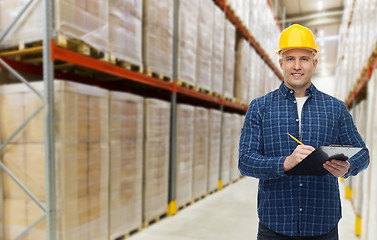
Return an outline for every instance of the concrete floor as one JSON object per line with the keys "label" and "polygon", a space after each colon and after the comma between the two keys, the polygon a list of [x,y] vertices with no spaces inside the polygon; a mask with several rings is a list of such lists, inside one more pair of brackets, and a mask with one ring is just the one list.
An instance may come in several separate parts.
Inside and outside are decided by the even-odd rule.
{"label": "concrete floor", "polygon": [[[243,178],[242,179],[218,192],[207,197],[184,209],[179,211],[175,216],[167,217],[135,234],[128,239],[132,240],[211,240],[256,239],[258,218],[257,219],[256,206],[257,179]],[[350,201],[344,199],[344,186],[340,182],[343,210],[343,218],[340,222],[339,227],[340,240],[358,240],[354,233],[355,215]]]}

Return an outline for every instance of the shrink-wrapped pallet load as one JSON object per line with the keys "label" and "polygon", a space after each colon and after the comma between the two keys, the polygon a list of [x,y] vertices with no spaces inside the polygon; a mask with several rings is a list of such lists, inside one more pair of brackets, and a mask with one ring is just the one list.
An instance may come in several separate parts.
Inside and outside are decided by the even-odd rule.
{"label": "shrink-wrapped pallet load", "polygon": [[109,6],[108,27],[109,40],[108,45],[109,51],[112,56],[131,64],[142,66],[142,20],[143,1],[137,0],[112,0],[108,2]]}
{"label": "shrink-wrapped pallet load", "polygon": [[[54,81],[55,94],[55,137],[56,185],[56,219],[57,239],[104,239],[108,237],[108,216],[109,152],[108,92],[98,88],[70,82]],[[26,127],[2,152],[2,158],[5,164],[26,186],[43,203],[45,199],[45,171],[43,123],[44,115],[42,110]],[[15,184],[8,175],[3,174],[3,183],[5,199],[4,204],[4,239],[12,239],[43,214],[42,211]],[[10,122],[20,122],[28,117],[42,102],[38,96],[23,84],[3,85],[0,90],[1,95],[0,112],[0,126],[10,125],[10,129],[1,128],[1,138],[5,140],[16,126]],[[27,234],[26,239],[46,239],[45,219]],[[39,92],[43,92],[43,86],[41,82],[31,83]],[[23,213],[21,217],[18,213]],[[18,221],[22,219],[27,221]]]}
{"label": "shrink-wrapped pallet load", "polygon": [[228,20],[226,20],[225,23],[225,33],[224,56],[224,70],[223,68],[224,73],[223,78],[224,76],[223,89],[223,95],[228,98],[233,98],[234,96],[233,89],[234,91],[234,85],[235,51],[235,46],[236,30],[234,25]]}
{"label": "shrink-wrapped pallet load", "polygon": [[259,82],[261,81],[258,77],[257,72],[257,68],[259,68],[257,58],[259,58],[259,56],[255,50],[254,48],[249,48],[251,49],[250,54],[250,59],[249,70],[250,68],[249,75],[249,85],[248,90],[249,88],[248,97],[248,101],[244,103],[250,103],[250,101],[254,99],[258,96]]}
{"label": "shrink-wrapped pallet load", "polygon": [[232,146],[232,150],[230,165],[230,180],[233,181],[238,179],[240,175],[238,168],[239,147],[239,143],[241,132],[242,125],[241,124],[241,115],[237,114],[232,114],[232,130],[231,134]]}
{"label": "shrink-wrapped pallet load", "polygon": [[179,16],[178,25],[179,32],[178,37],[178,57],[177,61],[178,65],[178,80],[185,83],[195,86],[197,82],[196,79],[196,71],[197,49],[198,26],[199,4],[199,0],[190,0],[192,1],[179,0],[179,8],[178,12]]}
{"label": "shrink-wrapped pallet load", "polygon": [[[57,34],[69,39],[77,39],[105,53],[109,53],[113,56],[128,63],[142,66],[142,1],[132,0],[120,0],[116,1],[94,0],[79,1],[61,0],[54,0],[54,29]],[[1,44],[5,47],[22,45],[29,43],[42,40],[43,34],[43,0],[34,0],[18,22]],[[29,1],[25,0],[14,1],[0,0],[0,32],[6,28],[16,15]]]}
{"label": "shrink-wrapped pallet load", "polygon": [[209,121],[208,128],[209,126],[208,140],[209,138],[208,147],[208,184],[207,191],[212,192],[218,189],[219,172],[220,154],[220,149],[221,127],[221,112],[214,109],[209,109]]}
{"label": "shrink-wrapped pallet load", "polygon": [[173,18],[174,0],[162,0],[158,1],[148,0],[144,0],[143,5],[143,61],[147,72],[154,72],[170,78],[172,77],[172,73],[173,43]]}
{"label": "shrink-wrapped pallet load", "polygon": [[210,91],[212,91],[211,80],[211,71],[210,71],[212,64],[212,42],[218,39],[213,39],[213,29],[214,21],[213,17],[214,13],[214,8],[217,8],[212,0],[201,0],[199,6],[199,15],[197,25],[198,36],[197,41],[196,73],[197,87]]}
{"label": "shrink-wrapped pallet load", "polygon": [[168,201],[169,155],[169,143],[170,121],[170,104],[171,103],[155,99],[145,99],[144,112],[144,163],[143,182],[143,219],[144,223],[147,223],[158,218],[167,212]]}
{"label": "shrink-wrapped pallet load", "polygon": [[184,206],[192,200],[192,193],[193,161],[193,155],[194,121],[194,107],[189,105],[181,104],[177,104],[177,117],[176,140],[176,152],[175,157],[176,164],[175,168],[176,178],[176,183],[175,187],[177,207],[179,208]]}
{"label": "shrink-wrapped pallet load", "polygon": [[250,46],[248,41],[242,37],[241,37],[237,39],[236,48],[236,54],[235,77],[235,97],[240,100],[241,100],[242,103],[248,103],[248,97],[249,87],[250,75],[249,71],[250,67]]}
{"label": "shrink-wrapped pallet load", "polygon": [[232,154],[232,127],[233,123],[232,118],[232,114],[228,113],[223,113],[222,120],[222,147],[221,152],[222,150],[221,167],[221,177],[223,186],[225,186],[229,184],[230,180],[230,165]]}
{"label": "shrink-wrapped pallet load", "polygon": [[199,107],[195,107],[194,126],[194,147],[193,170],[193,189],[193,198],[197,199],[207,194],[207,189],[208,155],[209,131],[208,125],[209,127],[208,110],[205,108]]}
{"label": "shrink-wrapped pallet load", "polygon": [[142,183],[143,161],[143,107],[144,105],[143,98],[135,95],[119,92],[110,92],[110,128],[110,168],[109,225],[109,239],[115,239],[121,237],[142,226]]}
{"label": "shrink-wrapped pallet load", "polygon": [[[1,43],[0,49],[3,47],[16,46],[20,44],[26,43],[42,39],[42,23],[43,19],[42,8],[42,0],[38,0],[32,2],[21,18],[3,40]],[[0,32],[3,32],[14,19],[17,14],[29,1],[27,0],[12,1],[6,0],[0,0]]]}
{"label": "shrink-wrapped pallet load", "polygon": [[213,36],[212,56],[211,77],[211,87],[212,91],[216,93],[221,95],[223,92],[223,82],[224,76],[223,78],[224,71],[223,73],[224,63],[224,45],[225,23],[225,16],[223,11],[219,7],[215,7],[214,10]]}

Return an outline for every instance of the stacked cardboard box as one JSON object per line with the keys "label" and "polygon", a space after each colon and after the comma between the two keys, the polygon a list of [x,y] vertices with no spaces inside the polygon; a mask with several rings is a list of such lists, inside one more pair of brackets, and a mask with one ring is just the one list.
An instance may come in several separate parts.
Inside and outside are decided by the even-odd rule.
{"label": "stacked cardboard box", "polygon": [[193,155],[194,119],[194,107],[189,105],[177,104],[177,115],[176,150],[176,159],[175,157],[176,165],[175,169],[176,177],[176,181],[175,188],[176,195],[177,207],[183,206],[191,201],[192,201],[192,193],[193,161]]}
{"label": "stacked cardboard box", "polygon": [[232,118],[232,114],[230,113],[223,113],[222,120],[223,123],[222,128],[222,147],[221,152],[222,150],[221,169],[221,177],[223,185],[225,185],[229,184],[230,180],[230,163],[232,155],[232,125],[233,123]]}
{"label": "stacked cardboard box", "polygon": [[197,23],[198,24],[197,29],[198,33],[197,44],[197,49],[196,56],[197,54],[196,65],[196,76],[197,86],[203,89],[208,90],[212,90],[211,81],[211,71],[210,71],[212,64],[212,50],[213,44],[211,43],[215,40],[213,38],[214,10],[216,6],[212,0],[201,0],[199,7],[199,15]]}
{"label": "stacked cardboard box", "polygon": [[126,93],[116,92],[110,92],[110,99],[110,165],[109,206],[109,233],[110,239],[115,239],[124,235],[138,228],[142,225],[142,187],[143,155],[143,98]]}
{"label": "stacked cardboard box", "polygon": [[155,72],[171,78],[172,76],[173,40],[173,0],[162,0],[158,1],[148,0],[144,0],[143,7],[143,57],[144,65],[148,71]]}
{"label": "stacked cardboard box", "polygon": [[244,103],[248,102],[249,95],[250,69],[250,46],[248,41],[242,37],[241,37],[237,39],[236,48],[236,64],[235,69],[236,67],[235,74],[235,91],[234,93],[235,97],[239,99]]}
{"label": "stacked cardboard box", "polygon": [[183,82],[187,83],[193,86],[197,85],[196,84],[196,70],[197,48],[198,25],[199,5],[199,1],[197,0],[188,1],[180,0],[179,3],[179,18],[178,51],[178,79]]}
{"label": "stacked cardboard box", "polygon": [[[97,49],[106,53],[108,52],[115,57],[133,64],[141,66],[142,62],[142,1],[128,0],[111,1],[99,0],[76,1],[62,0],[54,0],[54,25],[56,33],[71,38],[78,39]],[[15,26],[2,43],[3,46],[16,46],[20,44],[41,40],[43,35],[43,23],[42,0],[35,0],[30,6],[21,19]],[[0,20],[0,32],[5,29],[15,16],[29,1],[27,0],[14,1],[0,0]]]}
{"label": "stacked cardboard box", "polygon": [[108,1],[109,6],[108,21],[108,50],[114,57],[139,66],[142,66],[142,19],[143,1],[133,0],[118,0],[116,1]]}
{"label": "stacked cardboard box", "polygon": [[197,199],[203,196],[207,193],[207,177],[208,159],[209,127],[208,110],[204,108],[200,107],[195,107],[194,130],[194,143],[193,174],[193,192],[193,198]]}
{"label": "stacked cardboard box", "polygon": [[238,168],[239,147],[239,143],[241,132],[242,125],[240,124],[242,123],[241,116],[238,114],[232,114],[232,122],[233,120],[232,127],[232,138],[231,136],[232,142],[232,151],[230,163],[230,180],[233,181],[238,179],[240,175]]}
{"label": "stacked cardboard box", "polygon": [[235,97],[233,92],[234,88],[234,84],[235,52],[235,42],[236,34],[235,27],[229,20],[225,20],[225,33],[224,58],[224,69],[223,91],[223,95],[226,97],[231,98]]}
{"label": "stacked cardboard box", "polygon": [[143,221],[148,222],[159,217],[167,212],[168,195],[169,161],[169,143],[170,121],[170,103],[164,101],[153,99],[145,99],[144,112],[144,155],[143,194]]}
{"label": "stacked cardboard box", "polygon": [[220,8],[216,7],[214,9],[213,36],[212,57],[211,90],[219,94],[223,94],[223,84],[224,76],[223,78],[224,58],[224,51],[225,17],[224,12]]}
{"label": "stacked cardboard box", "polygon": [[218,189],[219,172],[220,154],[220,148],[221,126],[221,112],[214,109],[209,109],[209,129],[208,140],[209,138],[208,147],[208,183],[207,192],[211,192]]}
{"label": "stacked cardboard box", "polygon": [[[108,237],[108,167],[109,163],[108,92],[98,88],[67,82],[55,81],[55,127],[56,191],[56,205],[57,239],[103,239]],[[26,186],[40,201],[45,202],[45,178],[43,120],[43,112],[40,112],[27,126],[2,152],[2,156],[4,163]],[[41,211],[15,184],[5,173],[3,179],[5,200],[4,205],[4,234],[6,240],[12,238],[42,215]],[[2,139],[6,139],[14,129],[42,103],[40,98],[23,84],[1,86],[1,126],[10,126],[1,130]],[[27,239],[45,239],[45,222],[43,221],[27,235]],[[42,82],[32,84],[40,93],[43,89]]]}

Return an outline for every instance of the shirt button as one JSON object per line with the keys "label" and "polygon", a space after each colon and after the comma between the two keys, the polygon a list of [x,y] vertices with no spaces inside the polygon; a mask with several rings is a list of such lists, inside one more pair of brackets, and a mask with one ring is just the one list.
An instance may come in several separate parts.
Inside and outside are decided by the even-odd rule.
{"label": "shirt button", "polygon": [[290,90],[290,93],[293,93],[293,90]]}
{"label": "shirt button", "polygon": [[294,103],[297,103],[296,99],[295,101],[294,99]]}
{"label": "shirt button", "polygon": [[300,183],[299,186],[302,187],[303,185],[304,184]]}
{"label": "shirt button", "polygon": [[303,210],[302,208],[299,209],[301,213]]}
{"label": "shirt button", "polygon": [[296,119],[296,122],[299,122],[299,119]]}

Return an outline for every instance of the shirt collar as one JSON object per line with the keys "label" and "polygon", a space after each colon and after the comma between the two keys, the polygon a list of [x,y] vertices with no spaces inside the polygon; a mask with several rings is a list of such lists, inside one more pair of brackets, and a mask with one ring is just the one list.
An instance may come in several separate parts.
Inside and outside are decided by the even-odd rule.
{"label": "shirt collar", "polygon": [[[289,88],[282,82],[279,88],[279,90],[283,96],[287,97],[288,98],[295,98],[294,94],[294,90]],[[317,88],[315,87],[313,83],[311,83],[310,87],[306,89],[305,93],[307,94],[308,98],[310,98],[317,92]]]}

